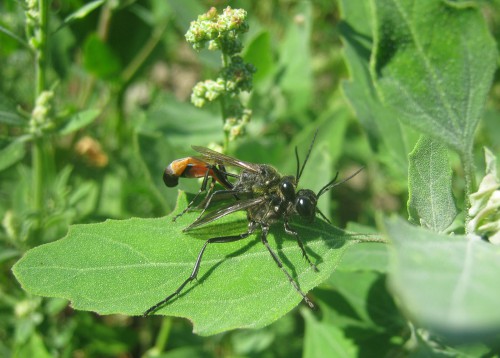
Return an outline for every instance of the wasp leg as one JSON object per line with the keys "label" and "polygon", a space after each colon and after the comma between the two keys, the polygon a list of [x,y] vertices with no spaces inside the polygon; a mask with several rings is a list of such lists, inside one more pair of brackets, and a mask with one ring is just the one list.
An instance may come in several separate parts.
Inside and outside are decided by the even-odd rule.
{"label": "wasp leg", "polygon": [[222,183],[225,187],[229,189],[233,187],[231,183],[227,179],[228,173],[225,172],[224,166],[215,167],[211,165],[204,175],[202,184],[198,192],[191,201],[182,212],[173,217],[172,221],[176,221],[180,217],[190,210],[198,198],[207,188],[209,174],[212,173],[213,175],[209,188],[207,192],[206,197],[207,198],[211,195],[215,186],[217,180]]}
{"label": "wasp leg", "polygon": [[261,236],[261,240],[268,250],[279,268],[283,271],[294,288],[300,294],[311,309],[315,309],[315,306],[309,299],[301,290],[296,282],[286,270],[283,265],[282,262],[277,255],[272,249],[269,245],[267,239],[267,235],[269,230],[269,226],[261,224],[262,232]]}
{"label": "wasp leg", "polygon": [[[221,197],[228,196],[235,196],[240,192],[236,190],[217,190],[219,191],[212,192],[208,195],[207,196],[205,204],[201,212],[197,218],[194,222],[197,222],[203,215],[210,205],[213,199],[218,197],[221,196]],[[183,231],[187,231],[185,228]]]}
{"label": "wasp leg", "polygon": [[[193,205],[198,198],[201,194],[203,192],[206,190],[209,176],[209,171],[207,171],[205,175],[201,186],[198,192],[195,196],[182,212],[176,215],[176,216],[171,220],[175,222],[179,217],[183,215],[192,208]],[[209,197],[212,193],[216,183],[216,180],[213,176],[209,187],[209,188],[207,192],[206,197]]]}
{"label": "wasp leg", "polygon": [[299,237],[297,232],[292,229],[289,225],[288,221],[284,221],[284,228],[286,233],[290,235],[294,236],[297,241],[298,245],[299,246],[301,250],[303,255],[311,267],[315,272],[319,272],[319,271],[314,263],[312,263],[305,249],[305,247],[302,241]]}
{"label": "wasp leg", "polygon": [[143,316],[146,316],[155,311],[161,306],[162,306],[172,299],[174,296],[178,295],[187,284],[197,278],[198,273],[203,255],[208,244],[217,243],[227,243],[236,241],[247,238],[249,236],[255,231],[256,227],[256,223],[249,223],[248,231],[242,234],[238,235],[211,238],[206,241],[199,253],[192,272],[190,276],[171,294],[161,301],[157,303],[148,309],[143,313]]}
{"label": "wasp leg", "polygon": [[[182,212],[173,217],[172,221],[174,221],[174,222],[180,217],[190,210],[194,203],[198,198],[201,194],[203,192],[206,190],[208,179],[208,175],[209,173],[208,170],[204,177],[202,184],[198,192]],[[213,189],[215,185],[215,180],[216,179],[212,178],[209,189],[208,188],[207,195],[209,195]]]}

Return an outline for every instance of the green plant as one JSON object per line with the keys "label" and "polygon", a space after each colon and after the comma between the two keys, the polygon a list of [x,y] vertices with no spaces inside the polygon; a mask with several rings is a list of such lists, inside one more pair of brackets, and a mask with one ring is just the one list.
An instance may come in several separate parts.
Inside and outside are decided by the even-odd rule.
{"label": "green plant", "polygon": [[[498,255],[498,180],[496,165],[500,143],[496,44],[500,38],[499,0],[490,2],[382,0],[325,2],[243,3],[246,14],[230,37],[239,41],[225,49],[226,39],[206,38],[223,53],[222,69],[211,51],[198,51],[196,59],[183,47],[189,22],[201,14],[199,26],[212,27],[222,15],[200,1],[150,1],[140,2],[103,2],[61,4],[57,11],[44,7],[53,24],[35,19],[25,40],[18,29],[25,19],[17,4],[8,1],[0,13],[0,76],[17,81],[0,81],[1,181],[2,213],[0,296],[0,354],[69,356],[77,352],[92,356],[180,354],[192,356],[322,356],[326,352],[347,356],[423,355],[492,356],[498,353]],[[367,170],[320,201],[320,209],[344,232],[317,219],[313,226],[293,221],[321,271],[313,274],[294,243],[277,225],[269,239],[302,287],[319,307],[319,313],[297,306],[300,298],[254,236],[243,242],[210,247],[196,283],[159,312],[193,318],[195,331],[207,337],[190,334],[191,324],[169,317],[133,317],[170,292],[189,272],[206,237],[245,231],[246,220],[242,212],[188,235],[180,231],[197,216],[190,212],[173,225],[163,213],[175,206],[174,214],[186,205],[185,193],[175,197],[160,181],[165,164],[192,153],[189,144],[224,143],[224,150],[244,160],[274,164],[282,173],[295,173],[293,147],[306,148],[317,128],[320,132],[300,186],[317,190],[339,167],[344,177],[363,164]],[[187,103],[189,92],[180,90],[187,81],[194,88],[232,88],[227,92],[201,90],[194,94],[195,103],[216,97],[222,106],[199,109]],[[44,68],[45,80],[30,75],[18,54],[28,54],[38,68]],[[229,144],[231,118],[240,118],[247,134]],[[228,67],[241,66],[242,81],[232,87]],[[185,180],[180,187],[188,192],[197,191],[197,182]],[[90,151],[76,151],[77,144],[90,137]],[[391,244],[359,242],[381,235]],[[69,298],[74,312],[59,298],[41,299],[38,295]],[[20,289],[9,273],[12,269],[26,291]],[[48,49],[32,45],[32,39],[41,39]],[[251,88],[249,75],[253,75],[252,95],[240,93]],[[197,86],[198,78],[215,78]],[[252,123],[243,117],[252,108]],[[232,330],[238,327],[261,327],[249,330]],[[82,310],[107,314],[100,317]]]}

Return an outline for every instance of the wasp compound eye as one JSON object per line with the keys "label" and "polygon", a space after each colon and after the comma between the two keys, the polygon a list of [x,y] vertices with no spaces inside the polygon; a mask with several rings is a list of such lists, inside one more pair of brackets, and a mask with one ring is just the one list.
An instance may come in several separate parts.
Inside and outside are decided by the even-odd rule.
{"label": "wasp compound eye", "polygon": [[315,215],[317,201],[316,196],[311,190],[300,190],[297,195],[295,203],[295,208],[297,212],[300,216],[305,218],[312,219]]}
{"label": "wasp compound eye", "polygon": [[295,187],[290,177],[286,177],[281,181],[280,186],[280,191],[285,199],[290,201],[294,199],[295,197]]}

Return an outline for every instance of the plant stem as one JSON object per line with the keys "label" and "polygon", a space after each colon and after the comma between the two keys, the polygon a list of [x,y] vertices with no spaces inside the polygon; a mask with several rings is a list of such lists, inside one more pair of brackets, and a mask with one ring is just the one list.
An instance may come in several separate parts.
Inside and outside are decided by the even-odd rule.
{"label": "plant stem", "polygon": [[33,151],[32,158],[32,168],[33,202],[33,209],[38,215],[37,225],[36,229],[38,229],[41,223],[42,219],[44,215],[44,204],[43,206],[44,198],[44,144],[42,138],[38,138],[34,140],[32,150]]}
{"label": "plant stem", "polygon": [[49,4],[50,0],[38,0],[39,16],[39,33],[38,40],[39,42],[36,53],[36,82],[35,91],[36,89],[35,98],[36,98],[45,90],[46,86],[46,75],[47,53],[47,45],[48,23],[48,18]]}
{"label": "plant stem", "polygon": [[159,353],[164,351],[166,346],[167,346],[170,333],[172,325],[172,318],[170,317],[164,317],[162,320],[162,324],[155,343],[155,350]]}
{"label": "plant stem", "polygon": [[[223,126],[225,125],[227,117],[227,102],[226,104],[227,87],[225,93],[220,97],[221,111]],[[224,138],[223,149],[224,153],[227,153],[228,148],[229,144],[229,134],[225,129],[224,132]],[[221,57],[222,61],[222,68],[227,68],[229,65],[229,58],[227,54],[223,52],[222,53]],[[224,78],[225,82],[227,82],[227,78]],[[222,46],[221,49],[223,49]]]}
{"label": "plant stem", "polygon": [[474,167],[473,159],[472,154],[472,150],[467,150],[461,157],[462,164],[464,169],[465,183],[464,207],[465,221],[465,225],[466,235],[468,230],[470,219],[469,211],[470,207],[470,196],[475,188]]}
{"label": "plant stem", "polygon": [[166,30],[168,25],[168,21],[164,20],[162,24],[154,29],[152,35],[136,56],[132,60],[124,70],[121,76],[125,83],[129,82],[134,75],[146,60],[155,48],[162,38],[164,33]]}
{"label": "plant stem", "polygon": [[[47,47],[49,8],[50,0],[38,0],[39,20],[39,28],[35,35],[38,41],[38,45],[36,49],[35,68],[36,72],[35,95],[35,100],[38,99],[46,88]],[[42,136],[34,138],[32,149],[32,163],[33,209],[39,216],[34,229],[40,229],[44,214],[44,187],[46,147],[44,138]]]}

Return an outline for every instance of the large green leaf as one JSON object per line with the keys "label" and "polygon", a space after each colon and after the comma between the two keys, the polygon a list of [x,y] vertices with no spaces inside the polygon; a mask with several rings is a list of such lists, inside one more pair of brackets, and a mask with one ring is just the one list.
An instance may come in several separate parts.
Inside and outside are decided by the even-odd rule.
{"label": "large green leaf", "polygon": [[470,2],[460,3],[449,1],[423,0],[372,0],[375,7],[375,46],[372,67],[378,90],[383,100],[398,118],[450,146],[461,154],[468,153],[472,145],[474,132],[481,116],[496,66],[497,54],[494,41],[489,33],[480,10]]}
{"label": "large green leaf", "polygon": [[448,159],[447,150],[444,144],[426,136],[422,136],[414,150],[410,155],[409,180],[409,191],[408,210],[411,221],[434,231],[441,232],[450,226],[457,214],[457,211],[452,192],[452,171]]}
{"label": "large green leaf", "polygon": [[344,45],[344,55],[350,74],[350,80],[343,83],[343,91],[356,113],[357,117],[367,133],[371,145],[374,150],[381,153],[380,159],[396,173],[405,178],[408,171],[408,162],[407,155],[419,137],[407,126],[402,125],[392,111],[384,106],[375,88],[370,72],[370,60],[373,44],[372,36],[373,28],[372,20],[373,12],[369,2],[355,2],[344,0],[340,2],[342,11],[343,22],[339,26]]}
{"label": "large green leaf", "polygon": [[[24,289],[33,294],[70,299],[74,308],[105,314],[117,313],[138,315],[176,289],[190,274],[197,256],[206,238],[245,232],[246,224],[243,213],[233,215],[189,233],[183,233],[182,229],[195,219],[198,213],[188,213],[173,223],[170,217],[151,219],[136,218],[120,221],[109,220],[104,223],[72,226],[65,239],[30,250],[14,267],[14,272]],[[202,262],[198,280],[187,286],[179,296],[156,313],[190,318],[194,325],[194,331],[205,336],[236,328],[249,327],[256,328],[268,325],[295,307],[302,299],[286,278],[255,234],[243,241],[208,247]],[[357,239],[317,219],[314,225],[292,223],[307,246],[308,253],[320,272],[314,272],[304,258],[296,242],[285,234],[280,224],[274,225],[268,239],[283,262],[286,269],[298,282],[303,291],[307,292],[327,279],[338,264],[342,253]]]}
{"label": "large green leaf", "polygon": [[487,330],[500,330],[500,310],[498,310],[498,298],[500,294],[499,276],[500,268],[500,247],[489,244],[479,239],[470,239],[463,236],[448,236],[411,225],[401,219],[393,219],[386,222],[388,235],[394,244],[390,277],[390,285],[398,297],[405,311],[419,323],[449,333],[458,333],[483,332]]}

